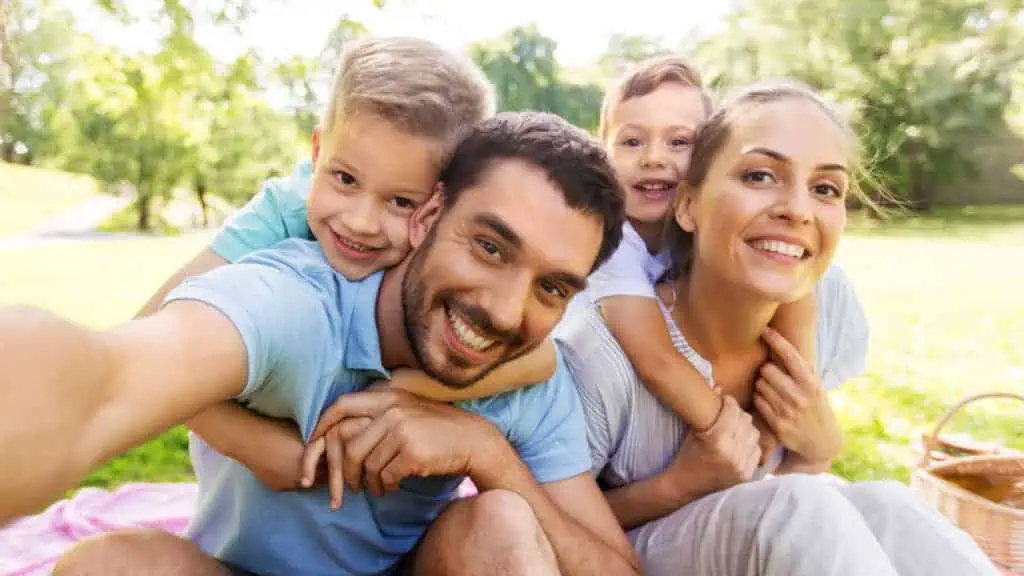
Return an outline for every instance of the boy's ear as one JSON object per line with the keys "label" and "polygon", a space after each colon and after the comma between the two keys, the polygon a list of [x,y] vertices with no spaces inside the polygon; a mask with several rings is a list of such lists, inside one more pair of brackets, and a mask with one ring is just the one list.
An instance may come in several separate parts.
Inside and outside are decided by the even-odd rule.
{"label": "boy's ear", "polygon": [[674,211],[674,216],[677,223],[685,232],[693,233],[696,229],[696,221],[694,217],[695,201],[695,190],[688,183],[684,182],[679,185],[677,193],[677,198],[676,207]]}
{"label": "boy's ear", "polygon": [[312,133],[312,162],[315,170],[320,152],[320,142],[322,134],[322,127],[318,124],[314,126]]}
{"label": "boy's ear", "polygon": [[409,222],[410,230],[409,234],[410,244],[413,249],[417,249],[422,243],[439,218],[444,208],[444,187],[442,183],[438,182],[428,200],[414,211]]}

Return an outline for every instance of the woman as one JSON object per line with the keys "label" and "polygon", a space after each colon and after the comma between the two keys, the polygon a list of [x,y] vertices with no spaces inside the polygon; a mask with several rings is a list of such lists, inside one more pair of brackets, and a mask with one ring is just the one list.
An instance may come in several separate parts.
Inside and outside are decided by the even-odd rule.
{"label": "woman", "polygon": [[[757,413],[767,424],[761,446],[778,446],[760,472],[773,471],[774,476],[749,482],[755,462],[721,458],[687,433],[685,425],[647,391],[605,325],[598,307],[588,307],[566,322],[560,341],[575,375],[587,417],[595,473],[607,488],[606,496],[644,562],[645,574],[768,574],[793,575],[996,574],[994,567],[964,533],[915,500],[906,488],[894,482],[846,483],[804,473],[825,472],[840,448],[840,434],[825,393],[863,370],[868,326],[852,288],[840,269],[830,268],[846,218],[845,198],[852,192],[856,141],[846,123],[813,92],[791,84],[748,89],[713,115],[695,140],[689,173],[679,192],[669,240],[677,264],[673,274],[658,287],[675,346],[719,389],[748,412],[724,411],[716,425],[732,435],[739,454],[759,454],[751,413]],[[806,364],[791,344],[767,327],[779,304],[797,300],[814,289],[818,307],[817,367]]]}

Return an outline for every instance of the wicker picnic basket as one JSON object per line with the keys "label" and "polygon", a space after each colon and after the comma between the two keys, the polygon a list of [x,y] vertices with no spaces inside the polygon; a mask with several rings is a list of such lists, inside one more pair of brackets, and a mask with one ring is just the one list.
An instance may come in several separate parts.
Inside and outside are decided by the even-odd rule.
{"label": "wicker picnic basket", "polygon": [[964,406],[983,399],[1006,398],[1024,402],[1024,396],[1008,392],[982,393],[966,398],[948,409],[930,435],[923,436],[923,456],[911,478],[911,487],[944,515],[973,537],[991,560],[1001,567],[1017,573],[1024,573],[1024,454],[998,446],[986,446],[939,436],[943,428]]}

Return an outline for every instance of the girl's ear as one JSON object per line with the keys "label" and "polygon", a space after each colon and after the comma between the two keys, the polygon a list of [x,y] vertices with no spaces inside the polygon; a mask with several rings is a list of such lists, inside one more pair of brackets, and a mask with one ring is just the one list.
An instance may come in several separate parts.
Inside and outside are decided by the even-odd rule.
{"label": "girl's ear", "polygon": [[674,216],[677,223],[684,231],[691,233],[695,232],[696,228],[696,222],[694,216],[696,198],[694,189],[688,183],[684,182],[679,185],[677,201],[674,213]]}

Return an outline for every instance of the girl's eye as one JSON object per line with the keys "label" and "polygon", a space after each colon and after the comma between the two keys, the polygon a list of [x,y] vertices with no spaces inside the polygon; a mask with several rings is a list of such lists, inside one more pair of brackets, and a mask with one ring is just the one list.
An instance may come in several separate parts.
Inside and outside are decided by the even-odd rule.
{"label": "girl's eye", "polygon": [[775,179],[774,175],[767,171],[761,170],[753,170],[743,174],[743,181],[758,184],[775,183]]}
{"label": "girl's eye", "polygon": [[622,141],[622,145],[629,147],[637,147],[641,145],[641,141],[637,138],[627,138]]}
{"label": "girl's eye", "polygon": [[677,138],[672,140],[670,144],[673,147],[684,147],[690,145],[690,140],[683,138]]}

